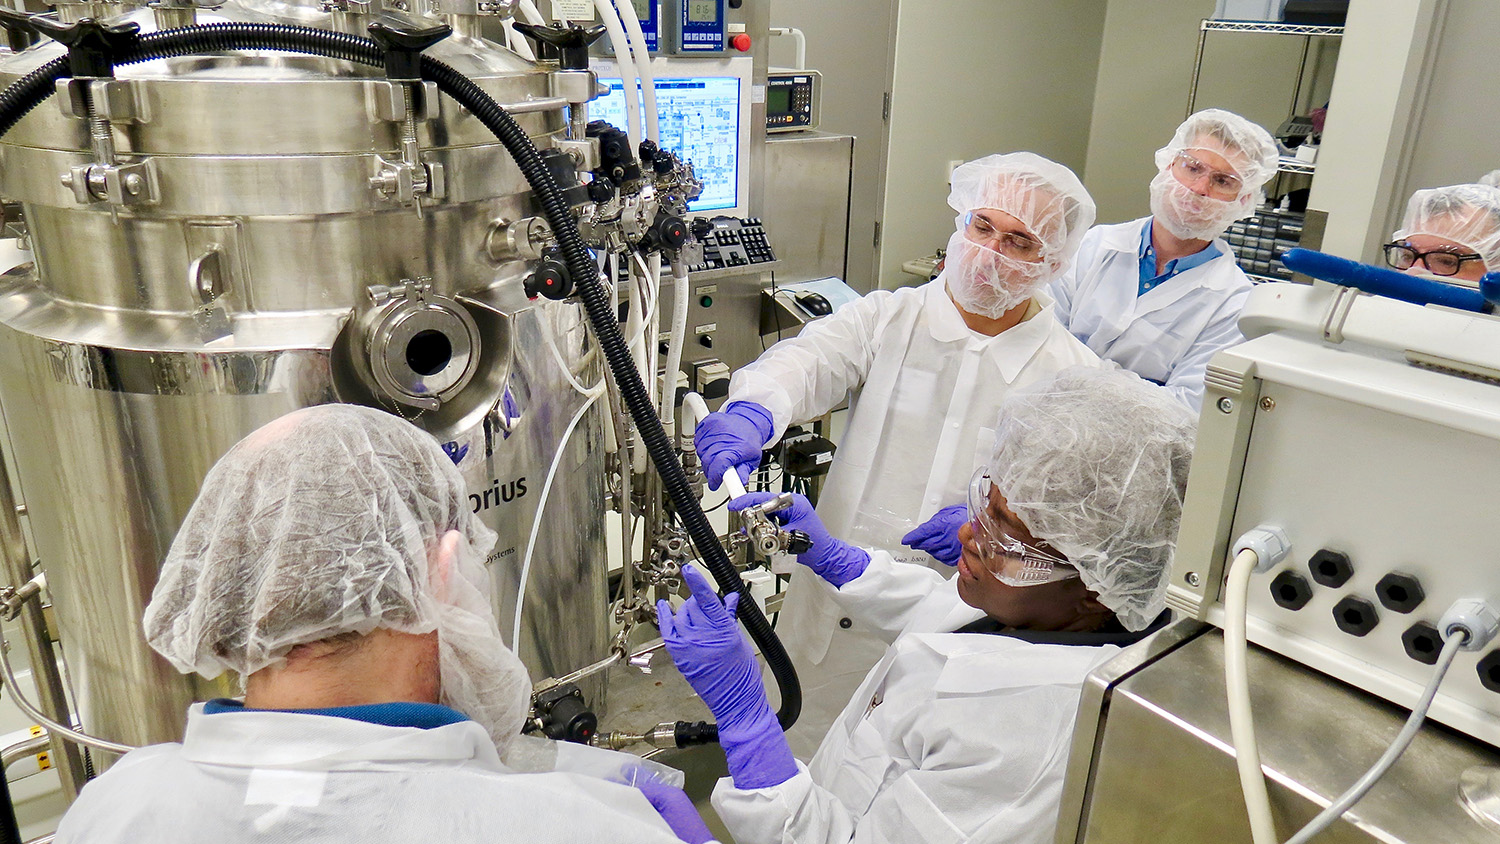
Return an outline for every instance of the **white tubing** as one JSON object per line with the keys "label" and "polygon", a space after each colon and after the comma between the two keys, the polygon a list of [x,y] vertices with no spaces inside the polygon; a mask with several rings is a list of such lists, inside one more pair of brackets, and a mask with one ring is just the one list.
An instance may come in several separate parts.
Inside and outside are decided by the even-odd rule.
{"label": "white tubing", "polygon": [[594,0],[596,9],[605,27],[622,78],[627,118],[627,131],[633,151],[639,148],[642,137],[641,131],[640,94],[638,73],[623,26],[611,0]]}
{"label": "white tubing", "polygon": [[[701,396],[695,392],[690,392],[685,395],[683,404],[684,412],[684,424],[695,424],[710,414],[706,404]],[[735,469],[731,467],[722,474],[721,483],[731,500],[747,494],[745,488]]]}
{"label": "white tubing", "polygon": [[530,570],[540,526],[553,483],[572,434],[583,417],[605,391],[605,384],[601,382],[597,388],[586,396],[586,400],[572,418],[561,436],[554,458],[547,472],[533,520],[520,574],[512,635],[509,644],[519,654],[523,613]]}
{"label": "white tubing", "polygon": [[655,142],[659,140],[659,125],[653,73],[649,51],[638,16],[631,0],[620,0],[617,8],[629,38],[637,72],[641,81],[641,88],[644,101],[644,123],[643,136]]}
{"label": "white tubing", "polygon": [[[626,259],[629,263],[629,277],[631,281],[632,299],[626,326],[628,345],[634,363],[654,405],[656,401],[654,389],[658,382],[655,372],[655,343],[653,327],[658,322],[657,307],[658,292],[652,284],[653,278],[649,267],[634,253],[629,253]],[[637,435],[631,468],[637,475],[647,472],[648,455]]]}
{"label": "white tubing", "polygon": [[690,283],[686,263],[680,257],[671,263],[672,278],[674,283],[674,304],[671,323],[669,345],[665,365],[665,373],[661,396],[659,416],[665,430],[670,431],[673,421],[676,386],[686,334],[690,299]]}
{"label": "white tubing", "polygon": [[514,21],[508,18],[501,24],[505,32],[507,47],[527,61],[536,61],[535,56],[527,39],[513,29]]}
{"label": "white tubing", "polygon": [[1305,844],[1328,827],[1364,796],[1395,763],[1408,747],[1420,729],[1440,685],[1458,651],[1469,637],[1470,632],[1460,629],[1449,633],[1446,637],[1431,679],[1401,730],[1376,763],[1346,791],[1290,839],[1286,844]]}
{"label": "white tubing", "polygon": [[547,20],[541,13],[533,0],[519,0],[517,7],[527,23],[540,26],[547,26]]}
{"label": "white tubing", "polygon": [[1232,562],[1225,594],[1224,665],[1231,733],[1240,782],[1248,813],[1253,844],[1278,844],[1255,733],[1248,685],[1246,620],[1249,581],[1257,566],[1259,556],[1250,548],[1239,552]]}

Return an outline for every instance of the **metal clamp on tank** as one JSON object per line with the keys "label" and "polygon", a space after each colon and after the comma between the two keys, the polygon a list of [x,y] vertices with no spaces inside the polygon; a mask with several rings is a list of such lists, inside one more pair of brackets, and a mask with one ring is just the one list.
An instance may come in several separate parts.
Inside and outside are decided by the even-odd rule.
{"label": "metal clamp on tank", "polygon": [[158,193],[155,172],[149,159],[125,165],[117,162],[112,123],[142,120],[145,116],[128,83],[114,79],[114,56],[137,41],[140,25],[133,23],[105,24],[87,17],[71,24],[35,15],[29,21],[38,33],[51,37],[68,48],[71,78],[57,80],[58,103],[66,116],[87,120],[94,163],[73,166],[60,177],[63,185],[71,189],[78,204],[106,202],[115,207],[155,203]]}
{"label": "metal clamp on tank", "polygon": [[436,410],[463,389],[474,375],[478,363],[481,341],[477,325],[467,309],[454,300],[433,292],[429,278],[403,279],[398,287],[373,286],[368,289],[372,307],[361,314],[355,327],[359,345],[365,353],[359,369],[374,395],[419,410]]}
{"label": "metal clamp on tank", "polygon": [[380,161],[379,170],[370,180],[371,187],[383,196],[403,205],[415,204],[419,216],[421,212],[418,194],[440,200],[446,193],[444,176],[441,164],[422,162],[416,129],[418,119],[431,119],[437,112],[436,86],[422,83],[420,72],[421,52],[450,35],[453,30],[444,23],[423,29],[401,29],[378,21],[368,26],[370,37],[382,48],[388,84],[400,90],[401,99],[398,117],[395,102],[376,97],[378,118],[401,122],[400,162]]}

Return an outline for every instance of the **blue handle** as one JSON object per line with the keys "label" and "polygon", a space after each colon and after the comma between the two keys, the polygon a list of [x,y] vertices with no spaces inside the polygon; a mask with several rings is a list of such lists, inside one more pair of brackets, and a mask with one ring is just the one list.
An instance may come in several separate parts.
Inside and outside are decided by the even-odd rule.
{"label": "blue handle", "polygon": [[1491,304],[1496,306],[1500,306],[1500,272],[1488,273],[1480,279],[1480,291],[1485,300]]}
{"label": "blue handle", "polygon": [[[1309,276],[1376,295],[1421,305],[1433,304],[1473,312],[1486,311],[1486,296],[1477,291],[1433,281],[1388,269],[1360,263],[1313,250],[1294,248],[1283,255],[1281,260],[1286,267]],[[1491,287],[1500,297],[1500,276]]]}

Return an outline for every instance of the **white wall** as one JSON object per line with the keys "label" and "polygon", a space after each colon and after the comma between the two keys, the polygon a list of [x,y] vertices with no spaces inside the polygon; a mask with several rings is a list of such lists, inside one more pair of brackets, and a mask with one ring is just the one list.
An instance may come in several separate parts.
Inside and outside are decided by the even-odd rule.
{"label": "white wall", "polygon": [[1106,0],[1053,0],[1044,4],[1019,0],[909,0],[899,3],[889,151],[879,259],[880,287],[892,288],[920,281],[900,271],[900,264],[944,246],[952,231],[953,212],[946,204],[949,161],[971,159],[995,152],[1030,150],[1082,171],[1087,149]]}

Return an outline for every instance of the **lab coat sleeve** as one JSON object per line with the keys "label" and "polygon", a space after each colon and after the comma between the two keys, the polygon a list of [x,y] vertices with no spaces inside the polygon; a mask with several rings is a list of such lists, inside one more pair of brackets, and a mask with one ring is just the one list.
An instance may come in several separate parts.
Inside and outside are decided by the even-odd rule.
{"label": "lab coat sleeve", "polygon": [[794,777],[778,785],[760,789],[742,790],[735,788],[730,777],[721,778],[714,790],[710,801],[737,844],[844,844],[854,839],[858,821],[835,796],[814,782],[806,767],[798,761],[798,772]]}
{"label": "lab coat sleeve", "polygon": [[1205,386],[1206,369],[1213,356],[1223,349],[1241,343],[1245,340],[1238,327],[1238,321],[1250,292],[1249,286],[1226,299],[1186,352],[1175,364],[1164,385],[1169,392],[1195,413],[1200,410]]}
{"label": "lab coat sleeve", "polygon": [[775,428],[768,444],[780,439],[788,425],[819,417],[840,403],[850,390],[863,384],[876,355],[878,330],[894,300],[892,291],[875,291],[838,309],[834,314],[806,324],[798,336],[779,342],[733,375],[725,405],[738,401],[754,402],[771,411]]}
{"label": "lab coat sleeve", "polygon": [[964,604],[957,594],[955,584],[927,566],[897,561],[888,551],[867,548],[871,556],[870,563],[860,576],[838,588],[822,583],[843,610],[856,617],[889,645],[903,632],[949,632],[981,617],[982,613]]}
{"label": "lab coat sleeve", "polygon": [[1054,301],[1053,311],[1056,318],[1063,326],[1071,331],[1071,317],[1074,289],[1077,283],[1078,265],[1075,259],[1068,267],[1060,277],[1050,282],[1048,290]]}

